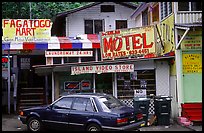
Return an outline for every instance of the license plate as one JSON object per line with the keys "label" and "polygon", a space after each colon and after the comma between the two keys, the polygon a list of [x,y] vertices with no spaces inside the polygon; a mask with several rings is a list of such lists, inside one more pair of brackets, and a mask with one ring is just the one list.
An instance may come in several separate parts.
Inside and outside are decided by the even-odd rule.
{"label": "license plate", "polygon": [[145,123],[142,123],[140,126],[143,127],[141,126],[145,126]]}

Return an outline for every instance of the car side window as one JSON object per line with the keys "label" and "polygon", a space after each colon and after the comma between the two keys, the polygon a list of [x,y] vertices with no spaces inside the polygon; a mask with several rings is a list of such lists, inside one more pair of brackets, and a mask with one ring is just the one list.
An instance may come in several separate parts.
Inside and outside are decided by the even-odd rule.
{"label": "car side window", "polygon": [[75,98],[75,100],[74,100],[72,109],[74,110],[85,111],[86,106],[87,104],[88,98]]}
{"label": "car side window", "polygon": [[87,111],[94,112],[90,99],[87,101],[86,110],[84,111]]}
{"label": "car side window", "polygon": [[69,97],[64,97],[66,98],[63,98],[58,101],[54,104],[53,105],[53,109],[70,109],[71,107],[71,103],[72,105],[73,98]]}

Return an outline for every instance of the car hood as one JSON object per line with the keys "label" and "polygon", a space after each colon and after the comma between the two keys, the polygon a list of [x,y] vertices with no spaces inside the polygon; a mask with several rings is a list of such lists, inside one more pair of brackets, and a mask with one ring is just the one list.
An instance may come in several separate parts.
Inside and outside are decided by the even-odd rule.
{"label": "car hood", "polygon": [[25,109],[24,108],[25,111],[30,110],[34,110],[45,109],[49,106],[47,105],[41,105],[43,106],[38,106]]}

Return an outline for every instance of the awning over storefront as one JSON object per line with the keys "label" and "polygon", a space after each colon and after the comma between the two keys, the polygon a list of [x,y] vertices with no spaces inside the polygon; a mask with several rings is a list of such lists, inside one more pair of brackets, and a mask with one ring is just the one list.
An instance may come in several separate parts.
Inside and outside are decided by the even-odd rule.
{"label": "awning over storefront", "polygon": [[2,40],[2,50],[29,50],[27,49],[36,50],[40,50],[57,49],[91,49],[96,48],[96,49],[100,48],[100,39],[99,35],[93,34],[84,34],[86,35],[82,35],[75,38],[73,37],[51,37],[51,39],[47,42],[41,42],[35,41],[37,42],[3,42]]}
{"label": "awning over storefront", "polygon": [[44,75],[51,74],[51,72],[69,72],[71,71],[71,67],[74,66],[84,66],[101,65],[111,65],[124,63],[123,64],[133,63],[139,61],[154,60],[171,59],[176,57],[173,55],[166,55],[168,56],[164,56],[152,58],[142,58],[122,59],[112,60],[96,61],[87,62],[75,63],[67,63],[61,64],[45,65],[37,65],[31,66],[35,69],[35,73],[39,74],[40,75]]}

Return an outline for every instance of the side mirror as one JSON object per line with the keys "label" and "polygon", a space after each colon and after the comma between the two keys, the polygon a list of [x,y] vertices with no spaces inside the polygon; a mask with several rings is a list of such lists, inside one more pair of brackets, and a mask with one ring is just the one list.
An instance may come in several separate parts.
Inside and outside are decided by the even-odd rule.
{"label": "side mirror", "polygon": [[53,109],[52,108],[52,105],[48,105],[47,108],[49,110]]}

